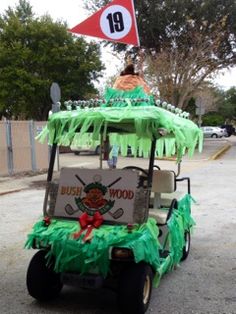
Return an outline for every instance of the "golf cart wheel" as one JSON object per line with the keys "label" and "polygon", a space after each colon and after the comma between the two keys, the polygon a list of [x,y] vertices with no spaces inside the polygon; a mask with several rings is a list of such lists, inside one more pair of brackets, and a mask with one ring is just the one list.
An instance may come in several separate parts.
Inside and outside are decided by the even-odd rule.
{"label": "golf cart wheel", "polygon": [[212,133],[211,138],[218,138],[218,135],[217,134],[213,134]]}
{"label": "golf cart wheel", "polygon": [[183,252],[181,260],[182,261],[186,260],[189,254],[190,250],[191,239],[190,232],[188,231],[186,231],[184,235],[185,243],[185,245],[183,249]]}
{"label": "golf cart wheel", "polygon": [[101,149],[100,145],[98,145],[95,150],[95,155],[100,155]]}
{"label": "golf cart wheel", "polygon": [[58,296],[63,286],[60,279],[60,274],[54,272],[53,269],[54,263],[50,263],[50,265],[47,265],[47,261],[45,258],[47,251],[45,250],[40,250],[35,254],[31,260],[27,271],[26,282],[28,291],[31,296],[36,299],[40,301],[46,301],[54,298]]}
{"label": "golf cart wheel", "polygon": [[121,277],[119,284],[118,291],[118,302],[122,313],[137,314],[141,314],[145,313],[149,305],[152,290],[153,272],[151,268],[148,264],[144,263],[138,263],[140,264],[135,264],[131,267],[125,270]]}

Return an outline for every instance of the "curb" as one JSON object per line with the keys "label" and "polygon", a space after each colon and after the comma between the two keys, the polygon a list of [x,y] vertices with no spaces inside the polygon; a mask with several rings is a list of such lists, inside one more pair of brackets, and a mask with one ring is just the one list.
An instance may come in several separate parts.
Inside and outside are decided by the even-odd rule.
{"label": "curb", "polygon": [[26,188],[22,188],[18,189],[12,190],[1,192],[0,191],[0,196],[13,193],[18,192],[19,192],[25,189]]}
{"label": "curb", "polygon": [[207,159],[209,160],[214,160],[218,159],[218,158],[232,147],[232,144],[227,144],[224,146],[219,150],[211,156]]}
{"label": "curb", "polygon": [[174,157],[160,157],[162,158],[159,157],[154,158],[157,160],[171,161],[176,161],[178,160]]}

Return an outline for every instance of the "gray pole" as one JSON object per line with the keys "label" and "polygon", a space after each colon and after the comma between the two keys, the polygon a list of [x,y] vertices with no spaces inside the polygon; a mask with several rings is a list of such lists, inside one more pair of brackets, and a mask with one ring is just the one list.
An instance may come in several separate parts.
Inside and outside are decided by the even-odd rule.
{"label": "gray pole", "polygon": [[202,102],[198,108],[199,110],[198,121],[198,125],[200,129],[202,122]]}
{"label": "gray pole", "polygon": [[13,175],[14,171],[13,153],[12,144],[11,124],[11,123],[8,119],[5,123],[6,130],[6,134],[7,152],[8,170],[9,175]]}
{"label": "gray pole", "polygon": [[198,115],[198,126],[201,127],[202,123],[202,116],[205,112],[205,107],[202,97],[198,96],[200,97],[197,97],[196,102],[196,115]]}
{"label": "gray pole", "polygon": [[[60,111],[60,106],[61,106],[60,102],[61,96],[61,91],[59,86],[58,83],[54,82],[53,82],[50,88],[50,96],[53,102],[52,105],[52,114]],[[57,147],[57,170],[59,170],[59,147]]]}

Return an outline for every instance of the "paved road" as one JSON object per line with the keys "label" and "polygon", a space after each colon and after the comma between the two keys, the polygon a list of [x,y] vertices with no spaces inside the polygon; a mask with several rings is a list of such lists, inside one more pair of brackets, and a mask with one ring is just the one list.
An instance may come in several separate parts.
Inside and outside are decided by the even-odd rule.
{"label": "paved road", "polygon": [[[164,276],[158,289],[154,289],[148,314],[154,313],[161,314],[167,313],[180,314],[236,314],[236,240],[235,187],[236,169],[235,165],[236,151],[235,142],[234,145],[221,159],[212,161],[186,161],[188,166],[183,167],[183,174],[191,174],[192,193],[197,202],[193,207],[193,215],[197,223],[192,240],[192,250],[188,259],[172,272]],[[119,313],[115,304],[115,295],[109,291],[99,291],[91,293],[85,290],[76,291],[70,288],[65,288],[60,298],[46,305],[35,302],[27,293],[25,285],[25,277],[27,266],[31,257],[35,253],[31,250],[24,250],[23,246],[28,232],[41,213],[41,209],[44,195],[43,189],[39,186],[36,188],[30,189],[15,193],[0,196],[1,209],[0,228],[0,279],[0,312],[5,314],[38,313],[49,313],[114,314]],[[138,159],[141,167],[145,167],[145,160]],[[123,163],[123,159],[119,159],[119,165]],[[85,162],[90,162],[87,156]],[[168,162],[162,161],[163,165]],[[134,159],[130,158],[132,163]]]}
{"label": "paved road", "polygon": [[235,162],[236,158],[236,147],[234,142],[234,146],[225,154],[223,158],[203,164],[201,168],[194,169],[191,173],[192,187],[192,193],[197,202],[193,207],[193,215],[197,223],[192,240],[192,248],[190,257],[177,270],[167,275],[162,282],[159,289],[155,290],[151,305],[153,312],[162,314],[166,313],[187,314],[187,313],[202,314],[236,314],[236,238],[235,234],[236,226],[236,215],[235,194],[236,172]]}

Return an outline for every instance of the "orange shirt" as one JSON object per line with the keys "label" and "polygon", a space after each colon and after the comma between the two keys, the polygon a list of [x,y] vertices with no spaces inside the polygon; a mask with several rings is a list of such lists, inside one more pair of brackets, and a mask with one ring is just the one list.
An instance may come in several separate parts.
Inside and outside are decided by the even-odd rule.
{"label": "orange shirt", "polygon": [[143,78],[137,75],[128,74],[128,75],[119,76],[116,80],[113,86],[113,88],[127,91],[127,90],[131,90],[138,86],[142,86],[145,92],[145,93],[150,94],[150,89],[146,83]]}

